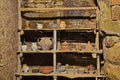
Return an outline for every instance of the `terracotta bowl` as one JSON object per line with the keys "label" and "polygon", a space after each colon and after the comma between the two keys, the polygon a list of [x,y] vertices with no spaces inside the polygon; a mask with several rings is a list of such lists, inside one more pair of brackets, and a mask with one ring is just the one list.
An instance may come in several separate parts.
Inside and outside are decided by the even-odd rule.
{"label": "terracotta bowl", "polygon": [[53,67],[51,66],[40,66],[39,69],[41,73],[46,74],[51,74],[49,73],[53,72]]}

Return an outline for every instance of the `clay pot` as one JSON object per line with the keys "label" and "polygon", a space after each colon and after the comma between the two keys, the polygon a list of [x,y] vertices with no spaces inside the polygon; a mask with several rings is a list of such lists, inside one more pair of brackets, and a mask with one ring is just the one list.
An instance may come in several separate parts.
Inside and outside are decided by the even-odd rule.
{"label": "clay pot", "polygon": [[51,46],[52,48],[53,42],[53,38],[49,37],[41,37],[43,38],[38,38],[38,46],[43,50],[50,50]]}
{"label": "clay pot", "polygon": [[91,74],[95,73],[95,66],[94,68],[93,64],[91,64],[88,66],[88,70],[89,74]]}
{"label": "clay pot", "polygon": [[69,51],[70,49],[70,45],[71,44],[67,43],[67,41],[65,41],[62,43],[61,44],[60,50],[65,51]]}
{"label": "clay pot", "polygon": [[81,49],[81,44],[77,43],[75,47],[77,51],[80,51]]}
{"label": "clay pot", "polygon": [[29,72],[29,66],[28,68],[27,64],[23,64],[22,70],[24,73]]}
{"label": "clay pot", "polygon": [[89,40],[86,46],[86,51],[92,51],[92,46]]}
{"label": "clay pot", "polygon": [[52,22],[50,23],[49,24],[49,28],[58,28],[58,24],[57,24],[53,22]]}
{"label": "clay pot", "polygon": [[61,21],[60,23],[60,27],[61,29],[65,29],[66,28],[66,24],[65,21]]}
{"label": "clay pot", "polygon": [[30,29],[30,21],[25,21],[25,29]]}
{"label": "clay pot", "polygon": [[42,29],[43,28],[43,24],[37,23],[37,29]]}
{"label": "clay pot", "polygon": [[40,66],[39,68],[40,72],[44,74],[48,74],[52,72],[53,72],[53,67],[51,66]]}
{"label": "clay pot", "polygon": [[22,45],[22,51],[26,51],[27,49],[27,45]]}

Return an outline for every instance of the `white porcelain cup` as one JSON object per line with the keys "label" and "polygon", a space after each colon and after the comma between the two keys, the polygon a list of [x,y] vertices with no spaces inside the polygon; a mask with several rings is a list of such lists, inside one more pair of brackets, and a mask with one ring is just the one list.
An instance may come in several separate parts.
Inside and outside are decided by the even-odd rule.
{"label": "white porcelain cup", "polygon": [[37,29],[42,29],[43,28],[43,24],[37,23]]}
{"label": "white porcelain cup", "polygon": [[25,73],[29,72],[29,68],[24,68],[21,70]]}
{"label": "white porcelain cup", "polygon": [[27,49],[27,45],[22,45],[22,51],[26,51]]}

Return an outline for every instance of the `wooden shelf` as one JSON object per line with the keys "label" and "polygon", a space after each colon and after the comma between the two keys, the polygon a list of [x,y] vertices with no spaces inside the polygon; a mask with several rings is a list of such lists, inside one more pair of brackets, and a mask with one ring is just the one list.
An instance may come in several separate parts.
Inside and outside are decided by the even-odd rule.
{"label": "wooden shelf", "polygon": [[18,53],[34,53],[32,54],[37,53],[74,53],[72,52],[77,53],[83,53],[81,54],[86,53],[91,53],[102,54],[103,51],[102,50],[96,51],[59,51],[52,50],[48,51],[18,51]]}
{"label": "wooden shelf", "polygon": [[58,53],[68,53],[66,52],[71,53],[73,52],[78,53],[91,53],[102,54],[103,51],[101,50],[97,51],[55,51]]}
{"label": "wooden shelf", "polygon": [[49,74],[36,73],[16,73],[16,75],[23,76],[54,76],[54,74],[53,73]]}
{"label": "wooden shelf", "polygon": [[32,54],[37,53],[54,53],[56,51],[51,50],[49,51],[18,51],[18,53],[34,53]]}
{"label": "wooden shelf", "polygon": [[97,28],[67,28],[63,29],[57,28],[49,29],[51,28],[46,28],[44,29],[22,29],[20,30],[27,31],[41,31],[39,30],[48,31],[57,30],[58,31],[71,30],[86,31],[93,31],[99,29]]}
{"label": "wooden shelf", "polygon": [[62,73],[63,74],[58,74],[54,73],[56,74],[53,73],[49,74],[35,73],[16,73],[17,76],[61,76],[71,78],[85,77],[106,77],[104,75],[90,74],[68,74]]}
{"label": "wooden shelf", "polygon": [[66,74],[62,73],[64,74],[55,74],[58,76],[62,76],[70,78],[75,78],[82,77],[86,78],[84,77],[106,77],[103,75],[91,74]]}
{"label": "wooden shelf", "polygon": [[[17,79],[17,80],[21,80],[22,76],[52,76],[53,78],[53,80],[57,80],[57,78],[58,76],[72,78],[70,79],[75,78],[81,78],[79,77],[83,78],[86,77],[84,78],[91,77],[96,78],[96,80],[101,77],[102,78],[106,77],[104,75],[100,75],[100,55],[97,55],[96,58],[97,59],[96,62],[96,68],[97,74],[74,74],[58,73],[56,72],[57,62],[57,54],[71,53],[82,54],[86,55],[87,54],[92,54],[92,53],[97,54],[102,54],[103,52],[102,50],[98,50],[100,49],[99,46],[99,28],[96,26],[98,26],[98,7],[62,7],[46,8],[25,8],[21,7],[21,2],[22,1],[18,0],[19,10],[18,9],[19,20],[18,18],[19,22],[19,26],[18,29],[19,27],[18,33],[19,31],[19,43],[18,60],[18,73],[16,73]],[[35,27],[36,29],[21,29],[23,24],[25,23],[22,23],[22,19],[24,15],[21,13],[31,13],[29,12],[36,13],[41,13],[41,15],[47,12],[47,13],[52,12],[56,14],[56,16],[54,16],[57,21],[57,25],[58,23],[59,25],[60,19],[69,17],[65,15],[63,15],[62,17],[61,12],[65,12],[63,11],[86,11],[84,12],[94,11],[89,13],[91,14],[81,15],[83,14],[79,15],[78,19],[85,18],[93,18],[95,19],[96,17],[96,25],[95,25],[96,27],[92,26],[88,26],[88,28],[77,27],[73,28],[75,27],[71,25],[71,28],[66,27],[65,29],[61,29],[60,27],[56,28],[50,28],[46,26],[45,27],[47,28],[37,29],[37,26]],[[58,47],[57,42],[58,44],[57,40],[59,36],[58,34],[57,36],[57,31],[60,32],[58,31],[75,32],[84,32],[88,34],[90,34],[87,32],[95,32],[93,31],[98,32],[94,35],[96,35],[95,40],[95,46],[97,50],[98,51],[58,51],[56,48]],[[42,54],[40,55],[45,54],[53,54],[53,70],[54,72],[50,74],[34,73],[30,73],[32,72],[25,73],[21,72],[22,63],[21,62],[21,58],[23,55],[24,54]],[[48,51],[44,51],[40,50],[36,51],[31,51],[28,47],[28,50],[26,51],[21,51],[21,44],[22,46],[21,41],[22,43],[21,39],[21,35],[20,37],[21,33],[23,36],[24,32],[29,33],[28,31],[32,31],[30,33],[34,32],[34,31],[38,32],[37,31],[43,32],[41,31],[46,32],[52,32],[53,34],[54,43],[53,45],[53,49]],[[41,20],[45,18],[45,20],[47,20],[47,16],[43,17],[39,17],[41,16],[37,17],[32,17],[33,19],[37,18],[41,19]],[[51,15],[50,18],[48,14],[48,18],[53,19]],[[76,18],[77,16],[78,15],[74,16],[72,17],[75,17]],[[73,15],[69,16],[71,17]],[[88,55],[86,56],[90,56]]]}
{"label": "wooden shelf", "polygon": [[53,8],[20,8],[21,11],[53,11],[66,10],[96,10],[98,8],[96,7],[57,7]]}

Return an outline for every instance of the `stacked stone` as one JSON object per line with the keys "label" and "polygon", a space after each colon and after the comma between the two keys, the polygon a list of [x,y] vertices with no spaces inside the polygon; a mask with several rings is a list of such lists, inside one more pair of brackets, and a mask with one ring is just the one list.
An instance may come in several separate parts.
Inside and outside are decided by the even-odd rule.
{"label": "stacked stone", "polygon": [[13,1],[7,0],[0,0],[0,4],[1,2],[0,7],[0,65],[1,63],[0,70],[0,80],[14,80],[16,79],[15,76],[16,71],[17,59],[16,60],[17,56],[16,57],[17,50],[17,40],[18,42],[17,38],[18,34],[17,36],[17,26],[18,28],[17,21],[17,0],[11,0]]}
{"label": "stacked stone", "polygon": [[104,40],[103,45],[104,55],[105,63],[103,69],[105,73],[106,76],[110,78],[110,80],[120,80],[120,50],[119,52],[120,48],[120,38],[116,36],[107,36]]}

